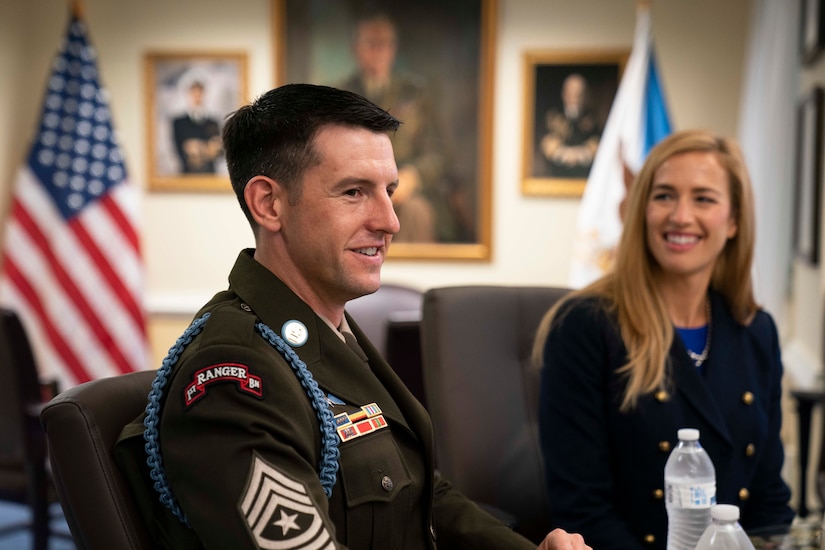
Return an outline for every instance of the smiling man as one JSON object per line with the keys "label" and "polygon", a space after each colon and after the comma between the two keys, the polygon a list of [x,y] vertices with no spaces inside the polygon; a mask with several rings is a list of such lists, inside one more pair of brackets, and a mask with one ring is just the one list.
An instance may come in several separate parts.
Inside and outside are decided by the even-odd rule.
{"label": "smiling man", "polygon": [[[430,417],[344,310],[347,301],[378,290],[382,265],[399,223],[391,201],[399,179],[390,139],[400,122],[359,95],[327,87],[298,84],[274,89],[230,116],[222,136],[233,188],[255,235],[256,249],[242,251],[229,276],[229,287],[205,305],[159,369],[146,414],[124,429],[117,451],[122,469],[131,482],[158,548],[401,549],[467,548],[486,549],[527,549],[536,547],[453,490],[435,471]],[[556,529],[539,545],[542,550],[586,549],[581,537]]]}

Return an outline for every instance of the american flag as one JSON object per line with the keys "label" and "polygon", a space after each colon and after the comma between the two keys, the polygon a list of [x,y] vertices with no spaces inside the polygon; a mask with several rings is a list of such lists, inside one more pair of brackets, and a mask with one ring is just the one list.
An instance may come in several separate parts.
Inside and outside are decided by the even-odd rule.
{"label": "american flag", "polygon": [[100,85],[95,49],[89,44],[85,23],[73,13],[62,48],[54,60],[45,95],[39,126],[27,160],[17,173],[4,238],[0,284],[0,304],[16,311],[26,327],[42,376],[55,380],[64,388],[93,379],[146,368],[148,345],[142,301],[143,268],[136,225],[139,195],[128,182],[123,153],[117,142],[106,92]]}

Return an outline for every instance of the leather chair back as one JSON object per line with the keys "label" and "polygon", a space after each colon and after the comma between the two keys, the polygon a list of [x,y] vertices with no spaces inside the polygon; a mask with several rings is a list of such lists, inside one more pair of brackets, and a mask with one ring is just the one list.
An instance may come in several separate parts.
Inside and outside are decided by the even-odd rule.
{"label": "leather chair back", "polygon": [[106,550],[114,548],[125,550],[151,550],[153,546],[126,481],[115,462],[113,450],[122,428],[137,417],[146,407],[150,389],[156,373],[152,371],[141,371],[113,377],[97,379],[66,390],[48,403],[41,412],[40,420],[47,435],[49,454],[58,494],[67,522],[79,550]]}
{"label": "leather chair back", "polygon": [[539,369],[531,366],[530,355],[537,328],[543,316],[568,289],[545,287],[478,286],[433,288],[424,294],[422,329],[424,385],[435,434],[437,465],[442,474],[455,488],[485,508],[505,512],[498,517],[512,518],[514,529],[538,543],[551,528],[538,430]]}

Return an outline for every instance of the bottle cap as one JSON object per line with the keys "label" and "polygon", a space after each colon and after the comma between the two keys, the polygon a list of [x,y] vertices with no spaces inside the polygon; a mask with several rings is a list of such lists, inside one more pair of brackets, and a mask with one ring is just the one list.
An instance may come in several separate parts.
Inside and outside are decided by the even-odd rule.
{"label": "bottle cap", "polygon": [[699,439],[700,433],[698,429],[690,428],[683,428],[678,430],[677,435],[679,440],[690,441],[695,441]]}
{"label": "bottle cap", "polygon": [[738,506],[726,504],[718,504],[711,507],[711,515],[712,519],[724,521],[738,521],[740,513]]}

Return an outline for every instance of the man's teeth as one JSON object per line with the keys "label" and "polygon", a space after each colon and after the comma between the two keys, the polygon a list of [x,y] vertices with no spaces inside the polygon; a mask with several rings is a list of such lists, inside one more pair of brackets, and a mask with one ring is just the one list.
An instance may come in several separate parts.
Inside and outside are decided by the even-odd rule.
{"label": "man's teeth", "polygon": [[697,242],[698,238],[695,236],[682,235],[678,235],[668,234],[667,237],[668,242],[681,245],[686,244],[691,244]]}
{"label": "man's teeth", "polygon": [[357,252],[369,256],[374,256],[377,254],[378,248],[376,247],[367,247],[369,248],[365,248],[357,249]]}

